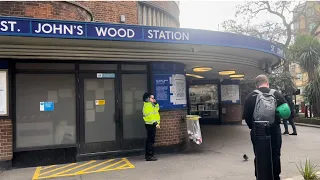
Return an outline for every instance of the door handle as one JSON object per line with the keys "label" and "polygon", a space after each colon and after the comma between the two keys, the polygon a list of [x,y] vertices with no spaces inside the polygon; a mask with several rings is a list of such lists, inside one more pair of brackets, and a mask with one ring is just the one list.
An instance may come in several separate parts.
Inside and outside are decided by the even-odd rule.
{"label": "door handle", "polygon": [[117,124],[119,122],[119,118],[117,116],[115,112],[114,115],[114,120]]}

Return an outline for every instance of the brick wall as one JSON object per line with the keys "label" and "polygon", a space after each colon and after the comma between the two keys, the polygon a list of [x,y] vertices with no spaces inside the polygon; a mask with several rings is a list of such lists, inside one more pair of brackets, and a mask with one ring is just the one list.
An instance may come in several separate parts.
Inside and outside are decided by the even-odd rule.
{"label": "brick wall", "polygon": [[4,161],[11,160],[12,158],[12,121],[8,119],[0,119],[0,161]]}
{"label": "brick wall", "polygon": [[77,1],[76,3],[80,4],[85,7],[89,9],[93,14],[95,18],[96,21],[111,22],[116,23],[120,23],[120,15],[125,15],[126,19],[126,24],[137,24],[138,22],[137,2],[135,1],[93,1],[95,2],[87,1]]}
{"label": "brick wall", "polygon": [[181,121],[181,116],[185,117],[187,113],[185,110],[178,110],[174,111],[168,111],[162,112],[160,113],[161,117],[161,129],[157,130],[156,141],[155,146],[165,146],[181,144],[183,141],[186,134],[186,121],[182,120]]}
{"label": "brick wall", "polygon": [[[71,2],[61,1],[4,1],[0,3],[0,16],[8,16],[25,17],[45,19],[67,20],[86,21],[91,21],[91,18],[94,17],[96,21],[116,23],[120,23],[120,15],[125,15],[126,19],[126,24],[138,24],[138,12],[137,7],[138,5],[136,1],[75,1]],[[148,1],[147,4],[151,5],[164,10],[170,14],[177,19],[177,23],[179,24],[179,19],[180,11],[178,7],[175,2],[171,1]]]}
{"label": "brick wall", "polygon": [[0,16],[11,16],[24,17],[37,18],[46,19],[67,20],[88,21],[92,20],[91,19],[90,13],[83,8],[73,4],[74,3],[63,2],[53,1],[55,2],[50,1],[42,2],[36,1],[38,2],[20,1],[21,2],[15,1],[5,1],[0,3]]}
{"label": "brick wall", "polygon": [[222,113],[221,116],[222,123],[227,123],[225,124],[232,123],[241,123],[242,121],[242,106],[239,104],[222,104],[221,106],[222,108],[226,108],[226,114]]}

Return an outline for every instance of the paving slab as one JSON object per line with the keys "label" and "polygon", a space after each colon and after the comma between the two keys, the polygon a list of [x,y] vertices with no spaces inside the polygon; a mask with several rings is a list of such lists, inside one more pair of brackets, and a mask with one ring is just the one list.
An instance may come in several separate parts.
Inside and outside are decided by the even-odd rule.
{"label": "paving slab", "polygon": [[[131,157],[127,158],[135,168],[113,171],[86,174],[70,177],[60,177],[59,180],[144,180],[254,180],[253,157],[253,152],[248,128],[244,125],[227,125],[225,126],[202,126],[203,142],[200,146],[196,145],[192,145],[187,151],[175,154],[160,155],[158,162],[148,162],[144,161],[143,157]],[[296,166],[300,161],[304,162],[306,158],[310,158],[311,161],[317,164],[320,164],[320,137],[319,139],[320,129],[316,128],[298,126],[298,136],[291,136],[287,135],[283,136],[282,161],[282,175],[283,179],[290,178],[298,178],[299,173]],[[0,176],[0,180],[31,180],[37,168],[26,168],[2,172]],[[249,157],[248,161],[243,160],[242,155],[246,153]]]}

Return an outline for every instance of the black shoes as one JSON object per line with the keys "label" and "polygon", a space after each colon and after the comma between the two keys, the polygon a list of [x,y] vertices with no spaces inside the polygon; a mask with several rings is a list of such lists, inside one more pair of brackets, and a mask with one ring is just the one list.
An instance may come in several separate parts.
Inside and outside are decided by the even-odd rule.
{"label": "black shoes", "polygon": [[294,133],[288,134],[290,133],[285,131],[283,134],[284,135],[297,135],[297,132],[292,132]]}
{"label": "black shoes", "polygon": [[290,133],[286,131],[282,134],[284,135],[288,135]]}
{"label": "black shoes", "polygon": [[157,161],[157,158],[153,157],[149,157],[151,158],[146,158],[146,161]]}

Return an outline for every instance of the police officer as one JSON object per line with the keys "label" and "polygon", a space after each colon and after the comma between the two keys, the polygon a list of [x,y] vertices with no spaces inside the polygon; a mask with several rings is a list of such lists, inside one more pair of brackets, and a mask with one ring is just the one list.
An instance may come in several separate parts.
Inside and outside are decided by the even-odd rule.
{"label": "police officer", "polygon": [[[276,115],[274,124],[270,125],[270,132],[271,140],[272,152],[273,172],[274,180],[280,180],[281,166],[280,158],[281,154],[282,138],[280,124],[280,118]],[[251,131],[250,136],[251,134],[251,139],[255,152],[255,140],[253,130],[252,131],[253,125],[253,121],[255,121],[253,117],[253,113],[255,108],[255,106],[257,96],[255,92],[250,92],[245,100],[243,116],[248,126]],[[263,93],[269,93],[270,91],[268,78],[264,75],[260,75],[256,77],[255,82],[257,89]],[[287,103],[285,99],[280,93],[281,92],[275,91],[274,95],[277,101],[277,105],[279,106],[285,103]],[[255,170],[255,174],[257,177],[257,173],[256,169]],[[256,168],[256,158],[255,160],[255,168]]]}
{"label": "police officer", "polygon": [[159,105],[156,101],[153,95],[149,94],[150,93],[145,93],[143,96],[144,105],[143,106],[143,120],[144,118],[145,125],[147,132],[147,136],[145,152],[145,157],[146,161],[157,161],[157,160],[154,156],[154,145],[155,141],[156,129],[160,129],[160,122]]}

